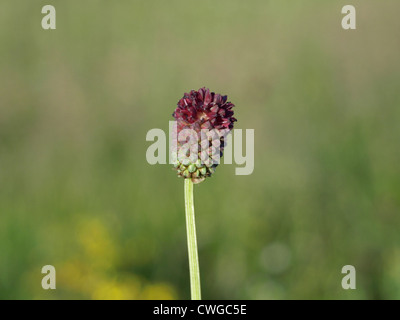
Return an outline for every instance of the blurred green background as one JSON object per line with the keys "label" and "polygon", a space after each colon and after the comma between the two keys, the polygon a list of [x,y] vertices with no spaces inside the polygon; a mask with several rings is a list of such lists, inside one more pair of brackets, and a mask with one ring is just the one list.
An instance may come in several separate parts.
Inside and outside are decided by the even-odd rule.
{"label": "blurred green background", "polygon": [[[49,1],[1,0],[0,8],[0,299],[190,299],[182,179],[177,178],[170,165],[150,166],[146,161],[146,132],[154,127],[168,131],[168,122],[179,98],[187,91],[205,86],[224,94],[236,105],[237,129],[255,129],[255,170],[251,176],[235,176],[235,165],[221,165],[213,178],[195,187],[195,198],[203,297],[207,299],[400,299],[400,147],[400,36],[399,1],[270,1],[266,0],[144,1]],[[341,7],[351,3],[357,8],[357,31],[346,31],[341,28]],[[41,7],[48,3],[57,9],[57,30],[47,32],[41,28]],[[57,269],[57,290],[41,289],[41,268],[49,263]],[[357,290],[343,290],[341,269],[344,265],[355,265],[357,272]]]}

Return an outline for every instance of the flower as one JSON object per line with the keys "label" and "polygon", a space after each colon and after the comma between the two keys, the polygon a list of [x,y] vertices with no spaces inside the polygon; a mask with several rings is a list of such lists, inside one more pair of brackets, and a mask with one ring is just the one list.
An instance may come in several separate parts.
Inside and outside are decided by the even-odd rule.
{"label": "flower", "polygon": [[[194,183],[199,183],[212,174],[218,165],[219,159],[223,154],[223,149],[225,145],[224,139],[229,132],[233,129],[234,122],[237,121],[233,116],[233,110],[234,104],[227,101],[227,96],[223,96],[215,93],[206,88],[202,88],[197,91],[193,90],[183,96],[179,101],[173,115],[177,123],[175,135],[177,137],[187,129],[196,134],[194,139],[188,140],[178,139],[174,152],[172,153],[175,157],[174,166],[179,176],[186,178],[191,178]],[[214,158],[218,158],[216,162]]]}

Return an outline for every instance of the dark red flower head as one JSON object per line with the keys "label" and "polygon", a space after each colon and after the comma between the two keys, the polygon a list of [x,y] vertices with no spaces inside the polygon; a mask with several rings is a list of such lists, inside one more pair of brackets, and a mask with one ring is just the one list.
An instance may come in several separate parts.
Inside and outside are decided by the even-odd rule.
{"label": "dark red flower head", "polygon": [[[234,104],[227,101],[227,96],[222,96],[213,92],[206,88],[202,88],[197,91],[193,90],[189,93],[185,93],[183,98],[179,100],[177,107],[174,112],[173,115],[177,123],[177,132],[174,133],[177,137],[181,131],[185,129],[190,129],[195,131],[198,137],[194,143],[192,142],[190,148],[198,151],[198,156],[195,160],[174,158],[174,166],[177,171],[179,176],[186,178],[191,178],[193,182],[198,183],[202,181],[213,173],[218,164],[214,160],[211,154],[219,153],[222,158],[225,141],[223,140],[233,127],[234,122],[237,121],[233,116],[233,110]],[[175,154],[183,153],[189,157],[190,151],[184,148],[182,143],[178,142],[176,146]],[[201,141],[204,129],[213,132],[218,131],[218,135],[213,134],[209,136],[208,140]],[[206,157],[204,150],[210,151]],[[214,149],[217,144],[218,149]]]}
{"label": "dark red flower head", "polygon": [[202,88],[197,91],[193,90],[189,93],[185,93],[183,98],[178,101],[178,106],[173,114],[178,123],[178,129],[189,126],[193,126],[194,129],[215,129],[219,130],[226,129],[232,130],[234,121],[238,121],[233,116],[234,112],[231,109],[235,106],[231,102],[227,102],[227,96],[222,96],[213,92],[206,88]]}

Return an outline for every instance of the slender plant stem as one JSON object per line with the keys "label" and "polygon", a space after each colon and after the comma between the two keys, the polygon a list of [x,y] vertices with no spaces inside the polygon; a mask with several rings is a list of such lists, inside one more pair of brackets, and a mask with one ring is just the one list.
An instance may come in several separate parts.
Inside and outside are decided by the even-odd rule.
{"label": "slender plant stem", "polygon": [[193,183],[191,179],[186,178],[184,183],[185,205],[186,218],[187,240],[188,247],[189,265],[190,273],[191,295],[191,300],[201,300],[200,274],[199,267],[199,263],[198,254],[196,233],[195,218],[194,208],[193,191]]}

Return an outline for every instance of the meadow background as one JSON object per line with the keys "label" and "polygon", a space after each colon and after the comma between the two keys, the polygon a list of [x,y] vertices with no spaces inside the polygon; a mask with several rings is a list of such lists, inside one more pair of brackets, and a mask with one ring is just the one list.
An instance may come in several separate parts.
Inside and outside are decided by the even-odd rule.
{"label": "meadow background", "polygon": [[[146,132],[154,127],[168,131],[168,122],[179,98],[188,90],[206,86],[229,97],[236,105],[237,129],[255,128],[255,170],[251,176],[235,176],[234,165],[220,165],[214,177],[195,187],[195,198],[203,297],[207,299],[400,299],[400,147],[400,36],[399,1],[316,1],[261,0],[147,1],[48,1],[2,0],[0,4],[0,299],[190,299],[183,196],[183,180],[177,178],[169,165],[150,166],[146,161]],[[341,27],[341,7],[351,3],[357,8],[357,31],[344,31]],[[57,9],[57,30],[48,32],[41,28],[41,7],[48,3]],[[41,267],[49,263],[57,269],[57,290],[41,289]],[[341,286],[341,268],[349,263],[357,269],[357,289],[345,291]]]}

